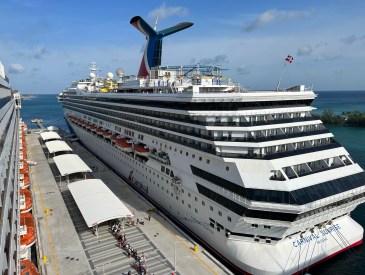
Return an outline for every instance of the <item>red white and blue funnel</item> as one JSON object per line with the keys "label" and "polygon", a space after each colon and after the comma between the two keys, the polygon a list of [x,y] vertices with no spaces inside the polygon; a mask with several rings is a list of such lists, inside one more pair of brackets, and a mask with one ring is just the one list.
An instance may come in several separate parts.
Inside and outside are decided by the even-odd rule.
{"label": "red white and blue funnel", "polygon": [[162,45],[162,41],[163,37],[170,35],[177,32],[185,29],[193,25],[193,23],[186,22],[180,23],[174,26],[160,31],[156,31],[145,21],[139,16],[136,16],[131,19],[130,23],[139,30],[146,36],[147,43],[138,73],[138,77],[147,77],[150,73],[150,68],[161,65]]}

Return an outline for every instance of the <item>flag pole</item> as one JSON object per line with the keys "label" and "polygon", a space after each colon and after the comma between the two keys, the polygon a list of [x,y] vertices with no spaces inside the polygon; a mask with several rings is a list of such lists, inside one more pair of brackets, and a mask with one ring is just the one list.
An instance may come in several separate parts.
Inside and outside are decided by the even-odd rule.
{"label": "flag pole", "polygon": [[286,67],[287,63],[288,62],[285,62],[281,73],[280,76],[279,80],[278,81],[277,88],[276,86],[276,91],[279,91],[279,88],[283,74],[284,71]]}

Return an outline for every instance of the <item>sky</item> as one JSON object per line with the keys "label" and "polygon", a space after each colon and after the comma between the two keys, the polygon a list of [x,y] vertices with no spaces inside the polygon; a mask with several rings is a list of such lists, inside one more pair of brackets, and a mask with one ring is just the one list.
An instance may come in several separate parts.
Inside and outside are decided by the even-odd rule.
{"label": "sky", "polygon": [[[103,76],[110,72],[115,74],[116,68],[123,68],[126,74],[137,74],[145,43],[144,35],[128,23],[132,17],[138,15],[142,17],[153,26],[156,18],[159,17],[157,30],[166,28],[181,22],[194,22],[192,27],[165,38],[163,44],[162,65],[193,65],[197,63],[207,65],[220,65],[227,70],[224,73],[227,77],[251,90],[275,89],[282,74],[281,88],[303,84],[316,90],[365,90],[365,19],[364,15],[365,1],[351,0],[314,1],[280,0],[231,0],[219,1],[193,0],[157,1],[153,0],[125,1],[117,0],[101,1],[91,0],[87,1],[13,0],[0,0],[0,59],[4,65],[13,89],[17,89],[23,94],[58,94],[74,80],[85,78],[89,75],[90,62],[96,62],[100,70],[99,75]],[[285,65],[285,58],[288,54],[294,57],[293,62]]]}

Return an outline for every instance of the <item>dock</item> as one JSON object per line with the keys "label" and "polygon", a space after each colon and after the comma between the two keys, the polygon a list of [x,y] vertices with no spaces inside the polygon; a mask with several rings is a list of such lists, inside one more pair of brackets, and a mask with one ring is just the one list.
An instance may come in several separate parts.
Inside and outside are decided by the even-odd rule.
{"label": "dock", "polygon": [[[129,270],[134,274],[141,274],[134,267],[134,259],[128,257],[125,250],[117,246],[117,241],[110,231],[108,225],[100,225],[97,237],[87,226],[67,186],[67,182],[61,180],[57,177],[58,172],[52,158],[47,160],[45,145],[41,144],[39,133],[29,133],[26,138],[29,159],[38,164],[30,167],[31,188],[34,202],[33,211],[37,226],[37,248],[39,268],[42,274],[127,274]],[[216,259],[183,232],[159,211],[147,212],[155,207],[151,204],[78,142],[71,142],[66,138],[68,144],[93,171],[93,176],[102,180],[131,211],[135,214],[135,218],[144,219],[144,225],[125,227],[124,232],[129,243],[137,250],[139,255],[143,252],[146,258],[147,274],[224,274],[233,274]],[[150,220],[146,219],[150,214]]]}
{"label": "dock", "polygon": [[43,119],[33,119],[32,118],[31,123],[36,124],[37,124],[38,128],[42,129],[42,130],[46,128],[43,126]]}

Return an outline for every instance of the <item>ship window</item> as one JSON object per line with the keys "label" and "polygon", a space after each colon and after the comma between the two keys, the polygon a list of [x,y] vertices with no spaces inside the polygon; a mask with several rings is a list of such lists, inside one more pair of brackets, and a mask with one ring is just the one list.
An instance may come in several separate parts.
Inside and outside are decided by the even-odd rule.
{"label": "ship window", "polygon": [[210,206],[210,210],[213,211],[213,206]]}
{"label": "ship window", "polygon": [[230,223],[231,221],[231,217],[227,216],[227,219]]}
{"label": "ship window", "polygon": [[195,207],[195,213],[198,213],[198,211]]}
{"label": "ship window", "polygon": [[203,201],[202,200],[202,205],[205,206],[205,202]]}
{"label": "ship window", "polygon": [[170,176],[173,177],[174,177],[174,174],[172,170],[171,171]]}
{"label": "ship window", "polygon": [[180,154],[182,154],[182,150],[180,150]]}
{"label": "ship window", "polygon": [[170,173],[170,169],[168,168],[166,168],[166,174],[169,175]]}
{"label": "ship window", "polygon": [[202,157],[200,155],[199,160],[200,161],[202,161]]}
{"label": "ship window", "polygon": [[257,228],[258,228],[258,225],[256,224],[251,224],[252,227]]}
{"label": "ship window", "polygon": [[182,200],[182,204],[184,204],[184,200]]}
{"label": "ship window", "polygon": [[190,153],[186,152],[186,156],[190,155],[188,154]]}
{"label": "ship window", "polygon": [[177,152],[177,148],[175,148],[174,151]]}
{"label": "ship window", "polygon": [[271,239],[266,239],[266,243],[271,243]]}
{"label": "ship window", "polygon": [[152,140],[152,144],[154,144],[154,140]]}
{"label": "ship window", "polygon": [[206,163],[209,164],[210,162],[209,158],[208,160],[207,158]]}
{"label": "ship window", "polygon": [[188,204],[188,208],[191,208],[191,206],[192,205]]}
{"label": "ship window", "polygon": [[164,187],[162,185],[162,190],[164,190]]}
{"label": "ship window", "polygon": [[195,201],[198,201],[197,197],[195,197]]}
{"label": "ship window", "polygon": [[165,172],[165,167],[163,166],[161,166],[161,172]]}
{"label": "ship window", "polygon": [[188,193],[188,197],[191,197],[191,195],[192,194]]}
{"label": "ship window", "polygon": [[266,229],[270,229],[271,227],[272,226],[264,225],[265,230]]}
{"label": "ship window", "polygon": [[172,147],[170,145],[169,150],[172,150]]}
{"label": "ship window", "polygon": [[156,185],[159,187],[159,184]]}
{"label": "ship window", "polygon": [[229,171],[229,166],[226,166],[226,171]]}
{"label": "ship window", "polygon": [[176,196],[176,200],[178,200],[178,196]]}
{"label": "ship window", "polygon": [[219,216],[222,216],[222,212],[220,211],[218,211]]}
{"label": "ship window", "polygon": [[184,193],[184,189],[182,189],[182,193]]}

